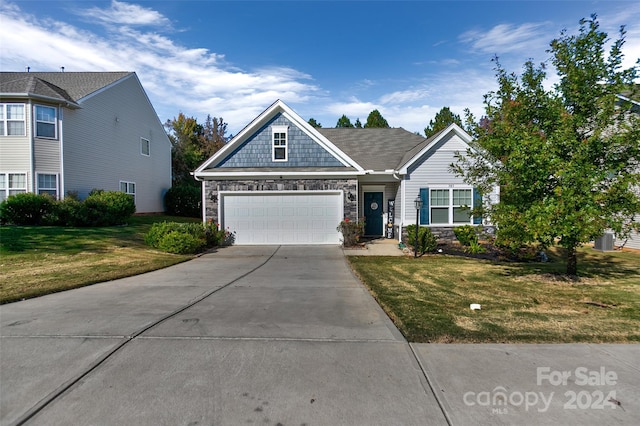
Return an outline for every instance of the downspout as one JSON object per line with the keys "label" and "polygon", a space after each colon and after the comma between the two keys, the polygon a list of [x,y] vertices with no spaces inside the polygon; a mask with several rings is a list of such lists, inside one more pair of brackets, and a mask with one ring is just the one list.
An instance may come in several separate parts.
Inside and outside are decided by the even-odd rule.
{"label": "downspout", "polygon": [[[32,100],[28,100],[27,106],[29,111],[25,111],[25,124],[28,140],[30,141],[29,146],[30,151],[29,162],[29,176],[26,180],[27,187],[26,192],[36,193],[35,170],[35,141],[33,129],[34,124],[35,120],[34,115],[34,107],[31,101]],[[32,187],[30,192],[29,187]]]}
{"label": "downspout", "polygon": [[64,174],[65,176],[64,161],[64,146],[63,117],[63,109],[61,106],[59,109],[59,122],[58,120],[59,127],[60,155],[60,183],[59,181],[60,192],[58,195],[58,199],[64,199],[64,195],[66,194],[65,187],[65,181]]}

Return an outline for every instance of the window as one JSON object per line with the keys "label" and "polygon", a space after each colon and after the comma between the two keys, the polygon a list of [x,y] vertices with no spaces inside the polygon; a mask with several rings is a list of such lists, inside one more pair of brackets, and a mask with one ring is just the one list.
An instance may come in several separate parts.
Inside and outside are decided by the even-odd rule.
{"label": "window", "polygon": [[13,195],[20,193],[25,193],[27,189],[27,183],[26,174],[22,173],[0,173],[0,201],[5,200],[8,196]]}
{"label": "window", "polygon": [[132,196],[135,202],[136,186],[135,182],[132,182],[120,181],[120,191]]}
{"label": "window", "polygon": [[452,202],[453,212],[453,223],[455,224],[462,223],[466,224],[470,223],[471,217],[470,210],[472,206],[472,189],[453,189],[453,198]]}
{"label": "window", "polygon": [[0,104],[0,136],[25,136],[25,104]]}
{"label": "window", "polygon": [[287,161],[288,159],[287,141],[288,133],[288,126],[273,126],[272,129],[273,133],[272,156],[272,161]]}
{"label": "window", "polygon": [[38,174],[37,183],[38,184],[37,191],[38,194],[48,194],[57,199],[58,198],[57,179],[57,174]]}
{"label": "window", "polygon": [[36,105],[35,107],[36,115],[36,137],[49,138],[54,139],[57,137],[56,132],[56,108],[52,107]]}
{"label": "window", "polygon": [[437,189],[435,190],[431,190],[430,201],[431,199],[431,224],[449,224],[449,189]]}
{"label": "window", "polygon": [[424,224],[443,225],[470,224],[472,219],[471,210],[475,201],[474,190],[469,188],[461,189],[430,189],[424,188],[420,191],[423,202],[428,209],[420,212],[420,222]]}
{"label": "window", "polygon": [[141,140],[141,154],[145,156],[150,156],[150,142],[149,140],[144,138],[140,138]]}

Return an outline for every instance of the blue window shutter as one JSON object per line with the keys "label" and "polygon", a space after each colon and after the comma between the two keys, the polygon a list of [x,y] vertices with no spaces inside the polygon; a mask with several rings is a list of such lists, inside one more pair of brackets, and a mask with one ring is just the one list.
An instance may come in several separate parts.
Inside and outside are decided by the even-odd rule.
{"label": "blue window shutter", "polygon": [[422,207],[420,210],[420,223],[427,226],[430,222],[429,221],[429,188],[420,188],[420,197],[422,201]]}
{"label": "blue window shutter", "polygon": [[[476,208],[482,205],[482,195],[478,189],[477,188],[473,188],[473,208]],[[473,223],[477,225],[482,224],[482,218],[481,214],[473,217]]]}

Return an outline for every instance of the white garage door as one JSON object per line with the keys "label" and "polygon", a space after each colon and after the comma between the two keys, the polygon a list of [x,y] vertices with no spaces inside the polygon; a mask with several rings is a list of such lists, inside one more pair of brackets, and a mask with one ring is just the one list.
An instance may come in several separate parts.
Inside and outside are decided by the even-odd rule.
{"label": "white garage door", "polygon": [[342,193],[334,192],[275,193],[244,193],[220,194],[222,215],[221,220],[224,227],[236,232],[235,244],[246,245],[275,244],[339,244],[339,234],[336,229],[342,219]]}

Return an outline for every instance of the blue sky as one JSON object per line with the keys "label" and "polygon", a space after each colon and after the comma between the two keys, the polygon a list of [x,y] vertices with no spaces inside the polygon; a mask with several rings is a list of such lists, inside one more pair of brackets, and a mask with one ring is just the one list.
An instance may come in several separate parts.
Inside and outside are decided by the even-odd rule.
{"label": "blue sky", "polygon": [[615,39],[620,25],[627,25],[626,66],[631,67],[640,56],[640,2],[634,1],[353,1],[256,1],[102,1],[0,0],[0,68],[4,71],[22,71],[29,65],[32,71],[58,71],[62,65],[66,71],[136,71],[162,122],[182,112],[203,122],[207,114],[225,119],[234,134],[277,99],[281,99],[306,119],[313,117],[325,127],[333,127],[342,114],[364,123],[369,112],[377,108],[392,126],[420,132],[444,105],[461,115],[467,107],[477,116],[483,115],[483,95],[496,87],[491,58],[497,54],[506,70],[518,72],[528,58],[538,63],[548,59],[547,44],[564,29],[576,34],[579,20],[597,12],[602,29]]}

